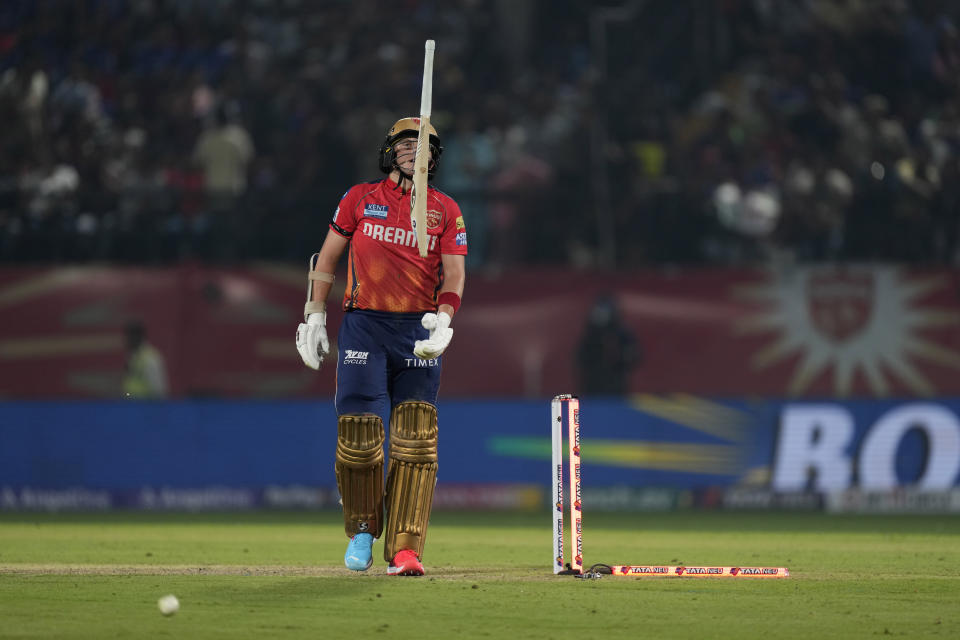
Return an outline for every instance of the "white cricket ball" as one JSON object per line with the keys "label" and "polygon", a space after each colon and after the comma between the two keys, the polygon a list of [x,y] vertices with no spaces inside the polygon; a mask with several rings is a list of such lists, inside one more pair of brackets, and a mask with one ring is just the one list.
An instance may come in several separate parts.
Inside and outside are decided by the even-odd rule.
{"label": "white cricket ball", "polygon": [[165,616],[170,616],[176,613],[179,609],[180,604],[176,596],[169,594],[158,599],[158,607],[161,613]]}

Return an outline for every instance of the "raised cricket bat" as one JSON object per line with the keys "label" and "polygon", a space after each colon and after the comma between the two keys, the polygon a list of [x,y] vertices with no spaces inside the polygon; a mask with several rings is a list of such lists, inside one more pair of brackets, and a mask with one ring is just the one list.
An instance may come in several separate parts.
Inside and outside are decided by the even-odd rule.
{"label": "raised cricket bat", "polygon": [[413,186],[411,196],[411,225],[416,234],[419,255],[424,258],[427,256],[429,239],[427,231],[426,214],[429,173],[430,152],[429,127],[431,114],[433,65],[435,44],[434,40],[426,40],[425,51],[419,126],[413,178]]}

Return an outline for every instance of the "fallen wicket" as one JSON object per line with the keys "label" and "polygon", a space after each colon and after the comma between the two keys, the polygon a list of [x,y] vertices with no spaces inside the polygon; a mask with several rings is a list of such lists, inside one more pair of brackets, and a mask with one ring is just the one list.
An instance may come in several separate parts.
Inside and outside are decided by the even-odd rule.
{"label": "fallen wicket", "polygon": [[[782,567],[687,566],[623,565],[594,564],[584,573],[582,541],[582,509],[580,431],[580,400],[571,394],[562,394],[554,397],[551,404],[552,464],[553,574],[571,574],[581,578],[597,578],[602,575],[646,577],[719,577],[742,578],[789,578],[789,569]],[[571,563],[565,562],[565,534],[564,513],[565,501],[569,506],[570,530],[573,547]],[[569,494],[565,496],[563,450],[563,426],[565,418],[567,426],[567,435]]]}

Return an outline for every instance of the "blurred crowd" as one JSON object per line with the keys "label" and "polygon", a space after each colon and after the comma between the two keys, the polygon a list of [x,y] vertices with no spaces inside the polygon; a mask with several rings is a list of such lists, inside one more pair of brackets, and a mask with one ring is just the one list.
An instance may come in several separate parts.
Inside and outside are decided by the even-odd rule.
{"label": "blurred crowd", "polygon": [[[643,80],[660,81],[640,67],[629,69],[617,82],[639,89],[620,95],[625,104],[638,103],[644,118],[630,119],[626,108],[612,121],[610,138],[621,142],[615,150],[617,182],[629,185],[632,197],[616,203],[619,237],[637,237],[634,247],[623,249],[640,263],[667,262],[680,251],[688,262],[736,264],[764,261],[887,261],[960,265],[957,240],[960,215],[960,39],[957,29],[960,3],[934,0],[752,0],[715,2],[714,11],[696,37],[706,41],[699,65],[671,60],[678,41],[671,41],[657,63],[673,78],[694,78],[689,87],[671,80],[648,95]],[[695,15],[686,24],[699,24]]]}
{"label": "blurred crowd", "polygon": [[960,186],[960,3],[930,0],[650,0],[591,2],[444,0],[127,0],[6,0],[0,14],[0,263],[72,262],[163,263],[186,259],[302,261],[318,248],[339,196],[354,182],[377,179],[377,149],[395,118],[415,114],[419,104],[424,39],[437,39],[433,118],[445,146],[436,184],[459,200],[467,218],[471,269],[540,264],[626,268],[670,264],[754,264],[774,260],[878,260],[959,264]]}

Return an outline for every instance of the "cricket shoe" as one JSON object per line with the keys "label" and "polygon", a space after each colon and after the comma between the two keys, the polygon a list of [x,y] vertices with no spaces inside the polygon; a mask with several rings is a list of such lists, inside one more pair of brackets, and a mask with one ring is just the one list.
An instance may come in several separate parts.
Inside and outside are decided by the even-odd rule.
{"label": "cricket shoe", "polygon": [[346,550],[344,558],[345,566],[349,569],[355,571],[365,571],[370,568],[373,562],[372,555],[372,546],[374,539],[370,533],[358,533],[351,538]]}
{"label": "cricket shoe", "polygon": [[415,552],[408,549],[404,549],[397,552],[387,569],[388,575],[409,576],[420,576],[424,575],[424,569]]}

